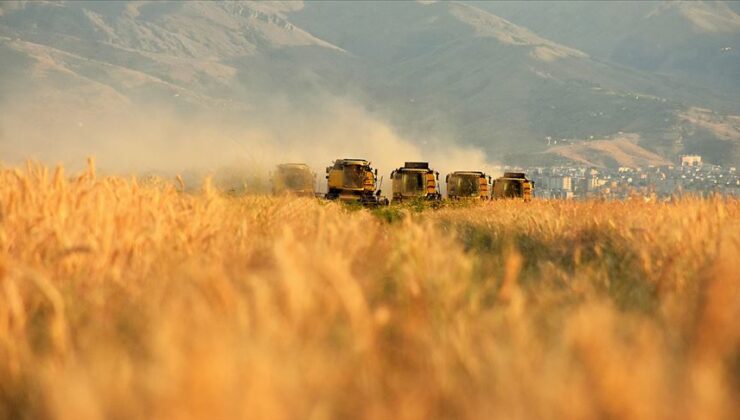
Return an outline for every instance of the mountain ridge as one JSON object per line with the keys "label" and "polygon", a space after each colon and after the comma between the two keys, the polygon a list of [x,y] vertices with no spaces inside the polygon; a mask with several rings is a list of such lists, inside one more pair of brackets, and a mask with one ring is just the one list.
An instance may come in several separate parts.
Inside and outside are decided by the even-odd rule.
{"label": "mountain ridge", "polygon": [[[698,88],[681,84],[667,76],[624,67],[595,57],[588,51],[554,41],[485,9],[463,2],[425,4],[411,3],[250,3],[68,2],[52,3],[19,2],[0,5],[0,58],[6,64],[0,73],[0,106],[13,108],[18,102],[29,102],[42,119],[44,100],[60,108],[65,97],[81,109],[76,113],[95,115],[121,107],[147,107],[172,109],[184,118],[202,113],[222,114],[231,120],[274,121],[273,112],[300,113],[321,112],[321,97],[348,98],[364,107],[371,116],[388,122],[400,135],[428,148],[452,143],[480,148],[495,161],[525,161],[547,150],[548,137],[588,142],[592,138],[605,139],[619,132],[636,133],[640,148],[672,160],[683,152],[705,152],[708,162],[740,164],[740,140],[731,129],[730,140],[702,127],[703,120],[683,117],[692,107],[709,105],[714,111],[734,108],[734,102]],[[7,129],[0,132],[0,142],[10,149],[13,141]],[[721,111],[717,118],[735,121]]]}

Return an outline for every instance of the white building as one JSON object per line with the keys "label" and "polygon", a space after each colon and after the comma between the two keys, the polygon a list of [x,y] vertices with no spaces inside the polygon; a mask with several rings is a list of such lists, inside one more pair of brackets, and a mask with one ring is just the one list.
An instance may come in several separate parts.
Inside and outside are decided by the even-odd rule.
{"label": "white building", "polygon": [[701,156],[697,155],[682,155],[681,158],[680,162],[682,167],[688,167],[701,166],[702,164],[702,160]]}

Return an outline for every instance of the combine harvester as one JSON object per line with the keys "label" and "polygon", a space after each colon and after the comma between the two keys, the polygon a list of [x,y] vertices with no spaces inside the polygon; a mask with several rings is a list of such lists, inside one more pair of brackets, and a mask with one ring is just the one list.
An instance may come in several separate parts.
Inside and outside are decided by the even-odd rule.
{"label": "combine harvester", "polygon": [[277,165],[276,171],[272,177],[272,191],[274,195],[283,195],[287,194],[304,197],[315,197],[316,174],[312,172],[308,165],[301,163],[285,163]]}
{"label": "combine harvester", "polygon": [[388,199],[381,196],[381,190],[379,189],[377,177],[377,169],[373,169],[369,161],[362,159],[339,159],[334,161],[332,166],[326,168],[327,190],[325,198],[329,200],[339,200],[345,202],[357,202],[370,207],[389,204]]}
{"label": "combine harvester", "polygon": [[503,176],[493,181],[493,199],[521,198],[525,201],[530,201],[534,194],[534,182],[526,178],[525,173],[517,172],[505,172]]}
{"label": "combine harvester", "polygon": [[423,199],[437,201],[441,201],[441,196],[438,183],[439,173],[429,168],[428,162],[405,162],[404,166],[391,172],[392,186],[392,198],[394,203],[400,203],[406,200]]}
{"label": "combine harvester", "polygon": [[[524,172],[506,172],[491,183],[491,177],[480,171],[457,171],[446,175],[447,198],[453,200],[469,199],[478,200],[519,198],[529,202],[534,197],[534,181],[527,179]],[[389,200],[381,195],[376,169],[372,169],[370,161],[362,159],[339,159],[334,161],[332,166],[326,168],[327,192],[323,197],[329,200],[339,200],[343,202],[356,202],[366,206],[389,205]],[[441,201],[439,173],[431,169],[428,162],[405,162],[404,166],[391,171],[393,203],[419,199],[435,201]],[[272,177],[272,192],[276,195],[287,194],[304,197],[320,196],[316,193],[316,174],[304,163],[285,163],[278,165]]]}
{"label": "combine harvester", "polygon": [[456,171],[446,176],[447,194],[448,199],[456,200],[463,199],[475,199],[486,200],[490,199],[490,186],[491,177],[482,172],[476,171]]}

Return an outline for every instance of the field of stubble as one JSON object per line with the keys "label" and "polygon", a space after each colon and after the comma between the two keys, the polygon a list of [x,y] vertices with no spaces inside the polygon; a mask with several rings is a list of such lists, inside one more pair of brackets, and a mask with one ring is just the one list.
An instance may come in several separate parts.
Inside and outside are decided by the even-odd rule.
{"label": "field of stubble", "polygon": [[684,199],[672,202],[502,202],[428,210],[357,211],[312,200],[263,197],[230,197],[205,184],[201,193],[182,193],[180,185],[95,176],[94,170],[71,176],[60,169],[32,165],[22,169],[0,169],[0,419],[433,419],[437,418],[566,419],[611,418],[650,419],[731,419],[740,407],[740,200]]}

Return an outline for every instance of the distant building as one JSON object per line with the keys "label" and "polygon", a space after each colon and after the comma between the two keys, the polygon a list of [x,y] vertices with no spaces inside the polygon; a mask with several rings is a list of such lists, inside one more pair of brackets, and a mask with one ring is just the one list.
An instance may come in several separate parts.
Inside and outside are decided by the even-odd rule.
{"label": "distant building", "polygon": [[582,199],[595,198],[618,199],[638,195],[669,200],[672,196],[686,193],[699,195],[713,193],[740,197],[740,176],[737,171],[738,167],[724,167],[702,162],[700,156],[684,156],[686,162],[680,162],[677,158],[675,166],[635,167],[600,168],[579,166],[538,167],[520,170],[530,173],[536,182],[538,197],[545,199]]}
{"label": "distant building", "polygon": [[599,185],[599,181],[598,177],[594,176],[590,176],[587,180],[587,185],[586,187],[587,191],[592,191],[596,189]]}
{"label": "distant building", "polygon": [[552,176],[547,179],[547,186],[551,189],[555,189],[559,190],[568,191],[572,190],[572,184],[570,176]]}
{"label": "distant building", "polygon": [[688,167],[701,166],[702,164],[702,160],[701,156],[697,155],[682,155],[681,158],[680,163],[682,167]]}

